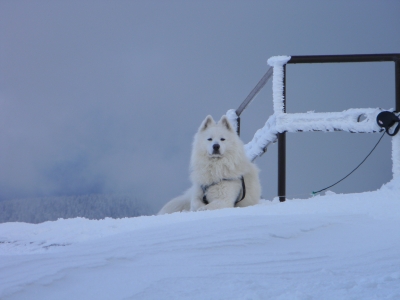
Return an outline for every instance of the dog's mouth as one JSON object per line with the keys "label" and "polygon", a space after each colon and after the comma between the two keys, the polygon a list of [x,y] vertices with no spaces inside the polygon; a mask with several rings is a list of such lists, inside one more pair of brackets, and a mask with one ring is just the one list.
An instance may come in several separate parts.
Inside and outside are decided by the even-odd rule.
{"label": "dog's mouth", "polygon": [[222,154],[218,151],[213,151],[211,155],[210,153],[210,157],[213,158],[221,158],[222,156]]}

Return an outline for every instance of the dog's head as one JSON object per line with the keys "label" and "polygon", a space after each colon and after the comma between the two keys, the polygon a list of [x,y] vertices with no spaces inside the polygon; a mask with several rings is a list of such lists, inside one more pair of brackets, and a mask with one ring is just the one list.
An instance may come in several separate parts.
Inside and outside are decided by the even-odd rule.
{"label": "dog's head", "polygon": [[227,150],[227,145],[232,138],[232,134],[236,134],[226,116],[223,116],[217,124],[209,114],[202,123],[199,129],[198,134],[198,138],[201,139],[201,143],[206,146],[207,152],[210,158],[221,158]]}

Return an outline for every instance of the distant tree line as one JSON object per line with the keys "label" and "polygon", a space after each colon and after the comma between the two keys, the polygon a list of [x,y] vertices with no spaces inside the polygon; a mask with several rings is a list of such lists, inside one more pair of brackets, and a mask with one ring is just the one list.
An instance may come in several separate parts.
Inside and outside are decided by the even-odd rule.
{"label": "distant tree line", "polygon": [[90,219],[103,219],[107,217],[114,218],[134,217],[149,214],[150,208],[142,202],[131,196],[123,195],[93,195],[88,195],[57,197],[31,198],[12,200],[0,202],[0,223],[11,222],[42,223],[40,222],[53,221],[62,218],[66,219],[71,218],[82,217]]}

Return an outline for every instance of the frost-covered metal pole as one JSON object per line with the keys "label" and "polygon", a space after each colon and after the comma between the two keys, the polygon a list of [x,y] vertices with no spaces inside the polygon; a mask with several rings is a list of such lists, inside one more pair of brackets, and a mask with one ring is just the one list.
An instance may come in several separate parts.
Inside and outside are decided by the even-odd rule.
{"label": "frost-covered metal pole", "polygon": [[240,136],[240,116],[241,114],[247,107],[257,95],[267,82],[272,75],[273,71],[273,67],[270,67],[264,75],[250,93],[235,112],[237,116],[236,121],[237,126],[236,129],[238,135]]}
{"label": "frost-covered metal pole", "polygon": [[[400,133],[399,133],[393,137],[392,138],[392,163],[393,179],[398,178],[400,178]],[[395,110],[400,113],[400,60],[396,60],[395,63],[395,85],[396,93],[395,91],[396,102],[396,106]]]}
{"label": "frost-covered metal pole", "polygon": [[400,60],[396,60],[398,61],[395,61],[395,80],[396,98],[396,111],[399,112],[400,112]]}
{"label": "frost-covered metal pole", "polygon": [[257,95],[260,91],[265,85],[269,79],[272,75],[273,71],[273,69],[271,66],[264,75],[250,93],[242,103],[236,111],[237,116],[240,116],[241,114],[244,110],[251,102]]}
{"label": "frost-covered metal pole", "polygon": [[[274,56],[267,60],[268,64],[273,67],[273,98],[274,114],[277,118],[282,115],[286,113],[286,105],[285,101],[286,91],[285,92],[286,81],[285,77],[286,63],[290,60],[291,56]],[[278,134],[278,197],[281,202],[285,201],[286,195],[286,136],[283,130],[282,132]]]}
{"label": "frost-covered metal pole", "polygon": [[[280,203],[286,201],[286,132],[281,132],[283,133],[278,133],[278,195]],[[283,88],[282,92],[283,96],[283,113],[286,113],[286,64],[283,67]]]}

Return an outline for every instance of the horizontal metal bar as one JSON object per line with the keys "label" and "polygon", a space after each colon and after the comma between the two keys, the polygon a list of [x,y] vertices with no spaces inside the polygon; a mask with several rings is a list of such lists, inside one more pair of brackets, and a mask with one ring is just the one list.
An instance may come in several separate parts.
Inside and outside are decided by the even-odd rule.
{"label": "horizontal metal bar", "polygon": [[339,131],[343,131],[363,133],[370,133],[382,131],[381,127],[379,127],[376,121],[377,115],[382,112],[382,109],[376,108],[360,108],[356,109],[350,109],[340,112],[308,113],[287,113],[279,114],[276,118],[276,132],[296,132],[319,131],[325,131],[330,132]]}
{"label": "horizontal metal bar", "polygon": [[273,73],[273,69],[271,66],[268,70],[260,80],[250,93],[242,103],[236,111],[237,116],[239,116],[255,97],[265,85]]}
{"label": "horizontal metal bar", "polygon": [[391,54],[364,54],[356,55],[358,54],[352,55],[321,55],[299,56],[291,56],[291,58],[288,62],[288,64],[311,63],[335,63],[370,62],[382,62],[387,61],[400,62],[400,53],[393,53]]}

